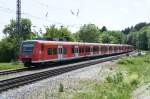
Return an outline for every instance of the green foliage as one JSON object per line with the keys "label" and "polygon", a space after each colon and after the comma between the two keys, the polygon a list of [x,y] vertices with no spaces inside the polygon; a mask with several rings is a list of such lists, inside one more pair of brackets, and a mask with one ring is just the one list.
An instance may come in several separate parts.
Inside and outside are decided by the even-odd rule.
{"label": "green foliage", "polygon": [[[105,82],[97,83],[91,87],[85,90],[81,91],[80,91],[74,95],[73,99],[128,99],[130,98],[130,94],[135,87],[133,88],[131,84],[130,83],[126,83],[123,78],[123,74],[121,73],[117,73],[112,76],[109,76],[107,77]],[[93,82],[94,84],[94,81]]]}
{"label": "green foliage", "polygon": [[11,24],[6,25],[3,31],[3,33],[4,33],[6,37],[1,40],[0,43],[0,62],[11,62],[9,61],[14,60],[16,59],[17,61],[18,56],[19,48],[21,40],[25,40],[29,39],[34,38],[35,35],[32,33],[31,32],[31,25],[32,25],[30,20],[28,19],[21,19],[21,29],[20,33],[22,34],[18,34],[16,30],[16,22],[15,20],[11,20],[10,23]]}
{"label": "green foliage", "polygon": [[134,87],[139,86],[137,85],[141,82],[137,79],[134,79],[130,82],[131,86],[136,86]]}
{"label": "green foliage", "polygon": [[79,41],[86,42],[96,43],[97,42],[98,44],[99,40],[99,35],[100,37],[99,32],[98,27],[97,27],[93,24],[89,24],[82,26],[78,32],[78,36],[77,36],[79,39]]}
{"label": "green foliage", "polygon": [[[150,50],[150,24],[148,24],[144,22],[140,23],[139,23],[134,26],[136,27],[131,27],[133,28],[123,30],[124,33],[127,33],[127,40],[125,41],[127,44],[134,45],[135,48],[142,50]],[[131,31],[128,31],[129,30]]]}
{"label": "green foliage", "polygon": [[23,64],[19,64],[18,62],[12,62],[10,63],[0,63],[0,70],[4,70],[15,69],[24,68]]}
{"label": "green foliage", "polygon": [[[149,63],[150,59],[150,54],[148,54],[144,56],[139,56],[121,59],[118,65],[119,67],[119,68],[115,74],[111,75],[108,76],[104,82],[97,82],[93,81],[93,83],[90,81],[88,82],[92,83],[92,86],[88,87],[85,89],[78,91],[73,94],[73,98],[71,99],[131,99],[132,92],[141,85],[150,82],[150,76],[149,78],[150,72],[150,67]],[[85,85],[83,86],[89,86],[84,83]],[[126,72],[126,73],[124,72],[125,70]]]}
{"label": "green foliage", "polygon": [[106,77],[106,81],[109,83],[112,83],[117,84],[123,81],[123,74],[120,72],[117,73],[111,77],[111,76]]}
{"label": "green foliage", "polygon": [[124,38],[125,40],[124,35],[122,32],[118,31],[105,31],[107,32],[103,32],[101,36],[102,42],[103,43],[109,43],[116,44],[120,44],[124,43]]}
{"label": "green foliage", "polygon": [[128,27],[123,30],[122,31],[125,35],[129,34],[132,29],[133,28]]}
{"label": "green foliage", "polygon": [[139,78],[140,76],[139,80],[141,81],[145,81],[145,82],[150,80],[150,76],[149,78],[150,72],[150,64],[149,66],[150,58],[150,54],[148,54],[144,56],[130,57],[132,58],[123,59],[118,62],[120,66],[121,69],[124,68],[127,70],[128,70],[129,75],[136,74]]}
{"label": "green foliage", "polygon": [[139,23],[134,26],[134,30],[137,31],[138,31],[149,24],[145,23],[147,22],[142,22],[140,23]]}
{"label": "green foliage", "polygon": [[14,58],[16,55],[15,56],[16,52],[16,47],[15,49],[16,45],[15,43],[16,43],[14,39],[8,38],[6,38],[4,39],[0,42],[0,62],[10,62],[13,58],[14,60]]}
{"label": "green foliage", "polygon": [[62,83],[60,83],[59,88],[59,92],[64,92],[64,87]]}
{"label": "green foliage", "polygon": [[103,32],[107,31],[107,30],[106,26],[103,26],[101,30],[101,32]]}
{"label": "green foliage", "polygon": [[46,28],[46,34],[45,32],[44,37],[51,38],[64,38],[68,41],[74,41],[73,35],[72,34],[67,28],[63,27],[59,28],[61,29],[55,27],[55,25],[53,25],[51,26]]}
{"label": "green foliage", "polygon": [[21,18],[21,24],[20,22],[21,26],[20,35],[19,35],[17,30],[16,29],[16,21],[15,20],[11,20],[10,23],[11,24],[6,25],[3,31],[4,34],[8,37],[15,39],[18,37],[18,38],[23,40],[30,39],[34,37],[34,33],[33,35],[31,31],[31,26],[32,24],[30,20],[28,19],[23,18],[22,20]]}
{"label": "green foliage", "polygon": [[129,58],[121,60],[117,63],[120,64],[126,65],[129,64],[134,64],[134,62]]}

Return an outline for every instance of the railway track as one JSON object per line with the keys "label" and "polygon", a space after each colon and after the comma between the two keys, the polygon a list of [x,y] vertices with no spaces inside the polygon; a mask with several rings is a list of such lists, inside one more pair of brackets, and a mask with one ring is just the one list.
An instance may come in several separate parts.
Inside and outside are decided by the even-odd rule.
{"label": "railway track", "polygon": [[23,68],[21,69],[9,70],[4,71],[0,71],[0,76],[3,75],[13,74],[16,73],[26,71],[29,69],[27,68]]}
{"label": "railway track", "polygon": [[74,62],[71,63],[67,62],[69,63],[57,64],[58,63],[51,64],[47,66],[41,67],[43,66],[39,67],[35,67],[25,68],[20,69],[8,70],[0,71],[0,76],[5,76],[6,75],[20,73],[20,72],[33,71],[42,70],[50,68],[54,66],[59,66],[64,65],[71,64]]}
{"label": "railway track", "polygon": [[58,75],[71,71],[82,68],[92,65],[97,64],[103,62],[114,60],[115,60],[126,55],[127,54],[123,54],[121,55],[113,56],[105,58],[98,59],[94,60],[91,60],[87,62],[86,60],[86,62],[76,63],[72,65],[67,66],[59,67],[55,69],[44,71],[32,74],[30,74],[26,75],[13,78],[7,79],[0,81],[0,93],[9,89],[10,89],[23,85],[37,81],[48,78],[48,77],[52,77]]}

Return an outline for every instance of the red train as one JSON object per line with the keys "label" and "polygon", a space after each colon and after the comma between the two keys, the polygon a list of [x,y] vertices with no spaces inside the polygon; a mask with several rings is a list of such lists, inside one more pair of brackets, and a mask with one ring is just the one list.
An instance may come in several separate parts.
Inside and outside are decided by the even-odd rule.
{"label": "red train", "polygon": [[112,55],[124,53],[129,52],[134,50],[133,47],[134,46],[122,44],[108,44],[90,43],[72,42],[59,41],[55,41],[37,40],[28,40],[23,42],[20,48],[19,61],[23,62],[25,66],[29,67],[30,65],[37,64],[42,64],[50,62],[62,61],[66,60],[75,59],[86,57],[90,57],[108,55]]}

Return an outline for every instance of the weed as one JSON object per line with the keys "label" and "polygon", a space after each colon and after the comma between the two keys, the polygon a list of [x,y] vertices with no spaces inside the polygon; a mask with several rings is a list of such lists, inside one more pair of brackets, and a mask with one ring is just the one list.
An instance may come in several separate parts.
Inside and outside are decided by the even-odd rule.
{"label": "weed", "polygon": [[131,86],[135,86],[135,87],[140,83],[138,79],[134,79],[130,82]]}
{"label": "weed", "polygon": [[106,77],[106,80],[108,83],[112,83],[117,84],[123,81],[123,74],[120,72],[116,73],[115,75]]}
{"label": "weed", "polygon": [[[146,54],[148,55],[137,56],[123,59],[118,62],[118,68],[117,73],[113,74],[115,75],[110,75],[107,77],[106,78],[104,82],[97,83],[92,86],[89,88],[83,90],[79,92],[75,93],[73,99],[129,99],[131,98],[131,94],[138,86],[139,85],[147,81],[148,82],[150,82],[150,76],[149,78],[150,72],[150,64],[149,66],[150,60],[150,54]],[[124,77],[124,76],[121,71],[125,71],[129,74]],[[85,86],[89,86],[85,83],[84,82]],[[90,83],[95,83],[94,81]]]}
{"label": "weed", "polygon": [[59,92],[64,92],[64,87],[62,83],[60,83],[59,88]]}
{"label": "weed", "polygon": [[126,65],[129,64],[134,64],[134,62],[129,58],[125,59],[123,59],[118,62],[118,64]]}

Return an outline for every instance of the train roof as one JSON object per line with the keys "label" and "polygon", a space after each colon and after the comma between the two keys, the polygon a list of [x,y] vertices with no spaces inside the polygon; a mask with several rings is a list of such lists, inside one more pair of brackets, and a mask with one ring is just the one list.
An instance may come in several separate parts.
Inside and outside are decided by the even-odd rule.
{"label": "train roof", "polygon": [[104,45],[115,46],[130,46],[132,45],[122,44],[108,44],[98,43],[94,43],[80,42],[75,42],[61,41],[53,41],[39,40],[27,40],[22,42],[35,42],[49,44],[60,44],[64,45],[62,44],[70,45],[74,45],[72,44],[79,45],[83,45],[81,44],[88,45],[98,45],[96,44],[100,45],[102,45],[106,46]]}

